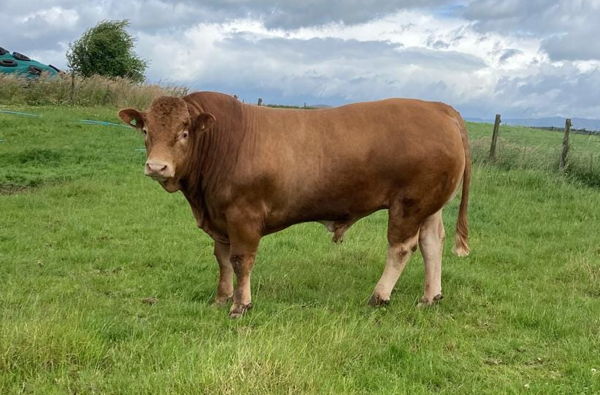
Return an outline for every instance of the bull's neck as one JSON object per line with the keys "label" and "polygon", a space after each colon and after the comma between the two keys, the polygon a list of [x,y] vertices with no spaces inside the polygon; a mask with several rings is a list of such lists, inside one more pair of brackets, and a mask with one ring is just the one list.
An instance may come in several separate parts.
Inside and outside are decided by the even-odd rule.
{"label": "bull's neck", "polygon": [[210,154],[212,147],[218,146],[218,141],[208,133],[195,141],[192,153],[192,157],[189,158],[186,172],[180,181],[181,185],[181,190],[191,207],[198,226],[214,238],[216,233],[213,225],[214,219],[214,210],[211,210],[211,204],[214,200],[215,192],[222,176],[217,171],[219,164],[218,158]]}
{"label": "bull's neck", "polygon": [[230,177],[236,165],[237,151],[241,142],[243,133],[243,125],[241,105],[236,99],[223,95],[214,97],[207,97],[197,96],[187,100],[190,115],[194,120],[201,112],[209,112],[217,119],[211,129],[194,137],[194,143],[185,174],[182,180],[182,190],[190,202],[200,200],[205,205],[218,190],[222,190],[224,185]]}
{"label": "bull's neck", "polygon": [[190,156],[187,161],[185,173],[181,180],[182,189],[188,200],[194,196],[203,197],[207,189],[214,184],[219,175],[216,170],[218,165],[218,158],[211,154],[211,147],[217,147],[219,142],[214,142],[210,140],[216,140],[212,135],[212,130],[201,136],[197,136],[194,142]]}

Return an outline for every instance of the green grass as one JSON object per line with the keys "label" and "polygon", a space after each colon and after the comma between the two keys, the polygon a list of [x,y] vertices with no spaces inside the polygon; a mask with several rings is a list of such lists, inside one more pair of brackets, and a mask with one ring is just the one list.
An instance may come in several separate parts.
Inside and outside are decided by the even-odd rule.
{"label": "green grass", "polygon": [[146,108],[154,98],[163,95],[183,96],[188,93],[188,89],[184,87],[144,84],[140,84],[125,78],[111,78],[97,75],[86,78],[66,74],[55,76],[43,76],[34,80],[13,74],[0,73],[0,104],[13,105],[17,104],[37,106],[44,105],[62,105],[139,107]]}
{"label": "green grass", "polygon": [[[445,221],[449,236],[444,257],[444,300],[432,309],[420,310],[414,307],[422,292],[423,271],[421,255],[416,254],[402,276],[388,308],[372,309],[365,304],[382,270],[386,251],[384,211],[364,219],[349,230],[342,245],[333,245],[323,225],[302,224],[263,239],[253,277],[254,310],[240,320],[228,320],[226,310],[210,306],[218,276],[209,238],[197,229],[188,206],[180,194],[170,195],[142,175],[142,139],[131,129],[77,124],[78,119],[116,120],[115,109],[97,108],[23,107],[18,110],[41,113],[41,119],[0,115],[0,291],[0,394],[9,393],[369,393],[498,393],[530,391],[536,393],[599,393],[600,384],[600,190],[554,172],[524,165],[511,168],[478,160],[474,170],[470,211],[472,255],[461,260],[450,253],[458,201],[446,210]],[[557,133],[503,128],[503,138],[551,152],[562,137]],[[484,158],[483,139],[490,125],[470,124],[476,158]],[[149,296],[159,300],[153,304],[142,302]]]}
{"label": "green grass", "polygon": [[[562,144],[563,132],[545,130],[514,126],[501,126],[497,146],[496,159],[492,165],[505,169],[534,169],[555,172],[559,167],[559,160],[562,150]],[[600,135],[583,135],[574,133],[570,135],[569,146],[568,165],[566,171],[566,176],[576,182],[595,187],[600,187]],[[492,125],[487,124],[467,123],[471,134],[475,161],[484,164],[489,163],[488,159],[491,136]]]}

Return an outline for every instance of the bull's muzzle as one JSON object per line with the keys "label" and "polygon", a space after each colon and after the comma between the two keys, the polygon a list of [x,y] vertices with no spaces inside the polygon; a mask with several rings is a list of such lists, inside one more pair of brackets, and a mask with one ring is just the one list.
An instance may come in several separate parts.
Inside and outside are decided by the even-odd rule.
{"label": "bull's muzzle", "polygon": [[153,160],[148,160],[145,165],[145,175],[159,180],[164,180],[173,177],[173,173],[172,166],[165,162]]}

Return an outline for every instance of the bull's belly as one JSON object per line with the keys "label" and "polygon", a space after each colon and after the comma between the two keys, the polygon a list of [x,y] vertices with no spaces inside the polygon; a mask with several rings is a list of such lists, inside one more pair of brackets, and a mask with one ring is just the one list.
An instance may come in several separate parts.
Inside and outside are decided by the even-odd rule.
{"label": "bull's belly", "polygon": [[297,202],[285,208],[275,209],[268,212],[264,222],[266,233],[272,233],[283,229],[295,224],[307,222],[322,222],[332,233],[343,227],[347,229],[352,224],[362,218],[378,210],[385,209],[389,207],[387,196],[364,196],[358,193],[353,196],[340,197],[326,196],[319,198],[312,198]]}
{"label": "bull's belly", "polygon": [[334,235],[334,240],[358,220],[379,210],[389,208],[393,205],[404,204],[411,207],[418,206],[423,215],[433,214],[445,205],[456,191],[460,182],[462,171],[458,166],[452,171],[444,170],[438,173],[401,175],[386,177],[379,175],[355,179],[353,183],[332,183],[327,187],[312,185],[307,185],[288,194],[279,207],[273,206],[267,211],[264,223],[266,233],[272,233],[298,223],[309,222],[322,222]]}

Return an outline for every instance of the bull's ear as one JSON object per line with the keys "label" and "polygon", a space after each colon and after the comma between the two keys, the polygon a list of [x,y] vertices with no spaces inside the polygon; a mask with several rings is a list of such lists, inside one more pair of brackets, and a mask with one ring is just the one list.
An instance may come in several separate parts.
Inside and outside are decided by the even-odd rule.
{"label": "bull's ear", "polygon": [[138,111],[132,108],[129,108],[120,110],[118,114],[122,121],[130,126],[138,129],[142,129],[144,125],[142,114]]}
{"label": "bull's ear", "polygon": [[202,112],[204,113],[201,113],[195,118],[194,123],[194,129],[201,133],[208,131],[214,124],[216,120],[216,118],[211,114],[206,112]]}

